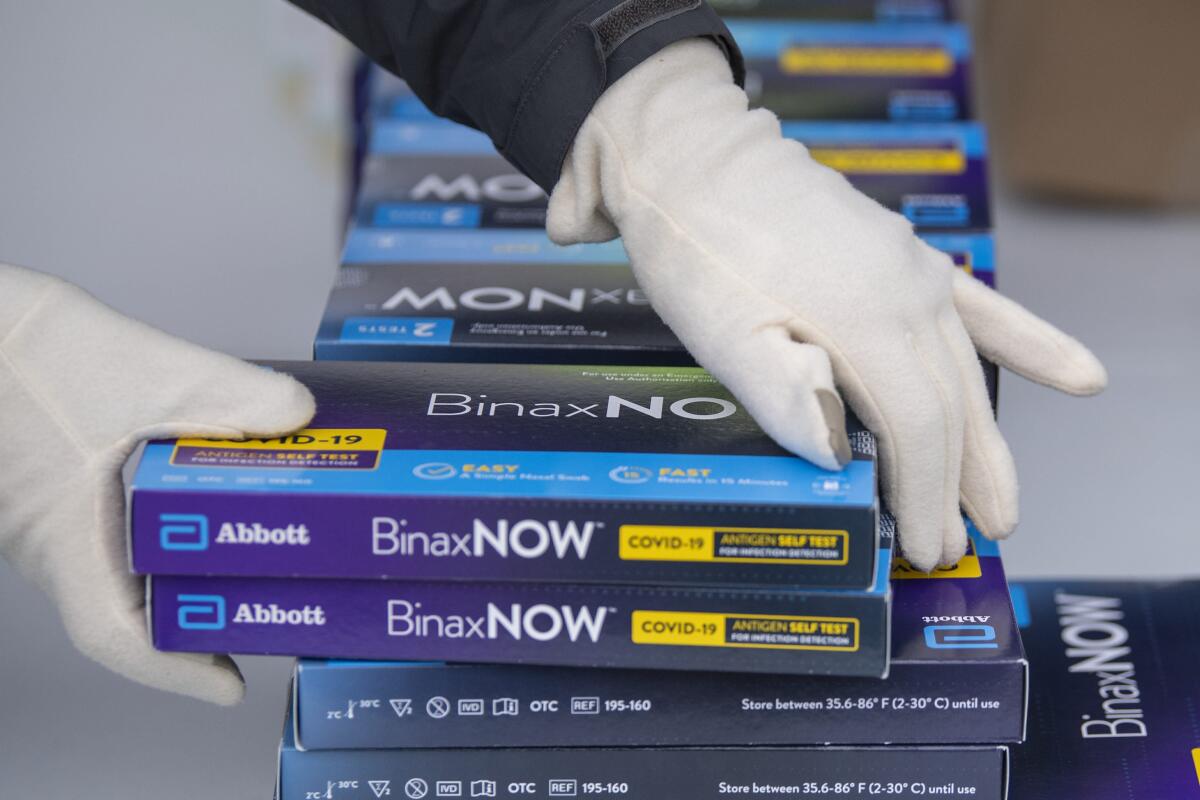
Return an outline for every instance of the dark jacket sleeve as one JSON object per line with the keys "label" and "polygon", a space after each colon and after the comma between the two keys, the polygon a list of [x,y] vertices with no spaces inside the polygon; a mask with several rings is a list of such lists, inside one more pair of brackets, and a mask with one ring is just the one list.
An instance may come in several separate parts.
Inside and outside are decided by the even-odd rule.
{"label": "dark jacket sleeve", "polygon": [[405,79],[416,94],[436,113],[489,134],[500,153],[549,192],[558,179],[564,158],[582,122],[603,91],[630,69],[670,43],[690,37],[710,37],[725,50],[739,84],[744,74],[740,52],[722,21],[703,0],[291,0],[341,33],[374,61]]}

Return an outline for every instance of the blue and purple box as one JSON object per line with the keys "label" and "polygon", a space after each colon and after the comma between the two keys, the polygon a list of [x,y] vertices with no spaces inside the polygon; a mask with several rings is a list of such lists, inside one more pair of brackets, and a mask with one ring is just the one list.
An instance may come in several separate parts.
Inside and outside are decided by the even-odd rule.
{"label": "blue and purple box", "polygon": [[[543,190],[500,156],[486,135],[459,125],[389,119],[373,126],[355,216],[357,227],[369,229],[427,228],[461,230],[524,228],[544,229],[547,199]],[[783,134],[806,144],[815,159],[843,173],[855,187],[887,207],[906,216],[920,232],[943,230],[987,230],[991,223],[988,203],[987,150],[983,128],[974,122],[912,123],[824,122],[784,122]]]}
{"label": "blue and purple box", "polygon": [[1152,582],[1041,580],[1013,584],[1013,597],[1031,667],[1030,722],[1027,743],[1013,750],[1012,796],[1017,800],[1059,800],[1078,797],[1090,800],[1184,800],[1200,798],[1200,581]]}
{"label": "blue and purple box", "polygon": [[[692,365],[692,357],[655,312],[635,280],[620,242],[563,247],[552,244],[542,231],[513,229],[464,232],[350,228],[343,260],[314,342],[314,358],[323,360],[434,361],[579,364]],[[990,233],[928,233],[925,241],[950,254],[957,264],[989,284],[994,273],[994,251]],[[985,363],[985,375],[994,398],[996,367]]]}
{"label": "blue and purple box", "polygon": [[672,672],[434,663],[300,660],[295,671],[292,697],[295,740],[305,749],[548,747],[869,745],[884,742],[899,745],[1009,744],[1023,740],[1028,671],[995,544],[975,538],[968,556],[956,567],[920,576],[898,562],[894,581],[892,656],[889,680],[845,678],[763,680],[761,676],[732,673],[693,673],[683,678]]}
{"label": "blue and purple box", "polygon": [[279,754],[276,800],[378,800],[382,798],[592,798],[616,796],[630,800],[705,799],[771,795],[802,797],[832,796],[854,800],[890,796],[917,797],[930,794],[973,797],[977,800],[1004,800],[1007,780],[1007,750],[1003,747],[857,747],[591,748],[303,751],[297,748],[286,730]]}
{"label": "blue and purple box", "polygon": [[822,22],[730,19],[727,24],[743,53],[747,67],[746,88],[753,103],[770,109],[785,119],[940,121],[971,118],[970,96],[971,45],[968,30],[958,23],[887,25],[857,22]]}
{"label": "blue and purple box", "polygon": [[885,563],[881,558],[880,579],[868,590],[735,589],[692,586],[664,587],[600,584],[309,579],[177,576],[154,576],[150,582],[150,617],[155,647],[167,651],[331,657],[361,659],[424,660],[610,668],[753,672],[777,675],[848,675],[882,678],[887,670],[889,588]]}
{"label": "blue and purple box", "polygon": [[850,419],[854,459],[840,471],[826,471],[779,448],[709,374],[698,368],[306,362],[275,363],[304,382],[317,398],[318,413],[307,430],[279,439],[217,442],[199,439],[150,443],[143,454],[130,492],[133,569],[142,574],[471,581],[865,589],[876,584],[880,566],[874,440]]}

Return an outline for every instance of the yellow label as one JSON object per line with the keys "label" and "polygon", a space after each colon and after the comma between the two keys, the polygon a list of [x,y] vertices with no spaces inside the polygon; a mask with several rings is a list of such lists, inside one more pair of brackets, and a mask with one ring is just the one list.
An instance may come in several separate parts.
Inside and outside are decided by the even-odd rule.
{"label": "yellow label", "polygon": [[369,450],[382,450],[387,433],[386,429],[305,429],[291,435],[266,439],[229,440],[181,439],[176,442],[176,448],[187,447],[258,450],[335,450],[346,451]]}
{"label": "yellow label", "polygon": [[743,614],[638,610],[632,614],[632,640],[635,644],[853,652],[859,649],[859,622],[858,618]]}
{"label": "yellow label", "polygon": [[839,148],[812,148],[809,153],[815,160],[844,174],[960,174],[965,171],[967,163],[965,155],[957,150],[918,148],[905,149]]}
{"label": "yellow label", "polygon": [[795,46],[781,53],[780,68],[786,74],[799,74],[902,75],[947,76],[953,72],[954,60],[951,54],[939,48],[827,47],[805,47]]}
{"label": "yellow label", "polygon": [[1200,781],[1200,748],[1194,748],[1192,751],[1192,758],[1196,771],[1198,783]]}
{"label": "yellow label", "polygon": [[691,562],[785,564],[846,565],[848,561],[848,531],[799,529],[638,525],[621,525],[619,539],[619,557],[623,560]]}
{"label": "yellow label", "polygon": [[980,578],[982,574],[979,558],[976,553],[974,543],[969,541],[967,553],[955,565],[947,567],[939,567],[928,574],[916,569],[904,558],[897,556],[893,558],[891,579],[933,579],[948,578],[971,579]]}
{"label": "yellow label", "polygon": [[301,468],[320,468],[344,470],[376,469],[382,455],[387,432],[383,429],[305,429],[287,436],[241,440],[180,439],[175,443],[170,463],[178,466]]}

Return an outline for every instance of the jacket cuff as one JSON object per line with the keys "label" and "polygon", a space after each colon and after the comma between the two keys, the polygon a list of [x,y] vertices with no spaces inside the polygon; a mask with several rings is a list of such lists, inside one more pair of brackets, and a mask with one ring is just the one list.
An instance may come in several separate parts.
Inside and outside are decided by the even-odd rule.
{"label": "jacket cuff", "polygon": [[525,83],[515,112],[503,142],[498,143],[501,154],[548,192],[552,191],[577,132],[601,94],[627,72],[669,44],[688,38],[705,37],[717,43],[725,52],[738,85],[743,85],[745,71],[741,54],[729,31],[714,10],[704,0],[600,0],[589,5],[553,39]]}

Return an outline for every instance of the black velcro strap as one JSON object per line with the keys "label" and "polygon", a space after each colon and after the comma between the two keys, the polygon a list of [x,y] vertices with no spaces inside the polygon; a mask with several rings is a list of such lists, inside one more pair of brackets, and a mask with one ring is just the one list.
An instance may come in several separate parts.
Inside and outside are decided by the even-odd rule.
{"label": "black velcro strap", "polygon": [[701,5],[701,0],[626,0],[592,22],[591,26],[599,41],[605,58],[630,37],[651,25],[679,14],[696,9]]}
{"label": "black velcro strap", "polygon": [[[633,68],[669,44],[688,38],[704,37],[719,45],[728,57],[735,81],[742,83],[745,73],[741,54],[727,29],[714,10],[701,0],[621,0],[587,23],[585,13],[552,40],[535,71],[525,81],[519,103],[503,137],[494,138],[503,156],[550,193],[558,180],[564,159],[582,122],[605,89]],[[614,0],[595,0],[588,7],[603,6]]]}

